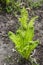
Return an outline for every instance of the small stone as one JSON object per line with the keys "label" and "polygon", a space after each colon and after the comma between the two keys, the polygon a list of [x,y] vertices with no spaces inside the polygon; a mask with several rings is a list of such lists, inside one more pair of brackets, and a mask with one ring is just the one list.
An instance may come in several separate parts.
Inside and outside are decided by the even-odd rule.
{"label": "small stone", "polygon": [[16,57],[15,60],[17,59]]}
{"label": "small stone", "polygon": [[17,64],[19,61],[20,60],[17,60]]}
{"label": "small stone", "polygon": [[3,64],[6,65],[6,63]]}
{"label": "small stone", "polygon": [[8,57],[11,58],[10,54]]}
{"label": "small stone", "polygon": [[12,51],[15,52],[16,51],[13,47]]}

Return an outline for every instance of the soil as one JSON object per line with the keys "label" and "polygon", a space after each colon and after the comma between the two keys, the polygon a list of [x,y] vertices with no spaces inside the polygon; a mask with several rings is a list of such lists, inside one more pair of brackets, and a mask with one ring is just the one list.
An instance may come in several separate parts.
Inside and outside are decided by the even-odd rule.
{"label": "soil", "polygon": [[[12,16],[12,14],[0,13],[0,65],[31,65],[30,62],[27,61],[23,59],[22,58],[20,63],[19,61],[19,57],[20,59],[21,57],[17,51],[15,49],[13,44],[9,38],[8,37],[8,31],[11,31],[15,33],[16,29],[17,29],[19,24],[17,18]],[[35,54],[34,52],[34,56],[37,60],[38,63],[39,61],[39,65],[43,65],[43,5],[42,7],[36,10],[31,10],[33,11],[29,13],[31,13],[30,16],[31,18],[34,14],[34,16],[37,15],[39,16],[38,20],[35,21],[35,35],[34,39],[39,39],[40,43],[36,49]],[[33,12],[34,12],[34,13],[33,14]]]}

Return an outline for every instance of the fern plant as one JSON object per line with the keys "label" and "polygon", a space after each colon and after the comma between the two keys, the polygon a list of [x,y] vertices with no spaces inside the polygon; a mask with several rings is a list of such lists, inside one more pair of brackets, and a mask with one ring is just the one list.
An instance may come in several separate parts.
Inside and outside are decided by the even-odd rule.
{"label": "fern plant", "polygon": [[23,58],[28,59],[30,57],[31,53],[37,46],[39,41],[38,40],[34,41],[33,42],[34,32],[34,22],[37,17],[38,19],[38,16],[34,17],[28,22],[28,14],[27,10],[23,7],[23,9],[21,11],[21,17],[19,18],[20,26],[16,32],[16,34],[12,33],[14,32],[9,31],[8,34],[9,37],[15,45],[16,50],[20,53]]}

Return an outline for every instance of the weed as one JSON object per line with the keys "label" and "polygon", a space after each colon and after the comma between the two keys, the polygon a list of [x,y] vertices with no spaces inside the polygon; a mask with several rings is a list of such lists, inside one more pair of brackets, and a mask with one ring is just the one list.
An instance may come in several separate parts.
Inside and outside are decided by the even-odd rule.
{"label": "weed", "polygon": [[38,8],[42,6],[43,2],[43,0],[34,1],[36,0],[32,1],[34,0],[26,0],[27,6],[33,9],[34,8]]}
{"label": "weed", "polygon": [[0,1],[2,9],[6,11],[8,13],[15,11],[13,12],[18,11],[19,11],[20,7],[19,2],[15,0],[3,0],[5,1],[2,0]]}

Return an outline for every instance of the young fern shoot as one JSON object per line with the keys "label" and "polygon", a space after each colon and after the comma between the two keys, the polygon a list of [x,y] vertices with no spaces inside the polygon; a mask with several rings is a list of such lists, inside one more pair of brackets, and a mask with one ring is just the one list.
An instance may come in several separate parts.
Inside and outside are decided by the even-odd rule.
{"label": "young fern shoot", "polygon": [[30,56],[32,51],[36,48],[39,43],[39,41],[38,40],[34,41],[33,42],[34,32],[34,22],[37,17],[38,19],[38,16],[34,17],[33,16],[29,22],[28,21],[28,14],[27,10],[23,7],[23,9],[21,11],[21,17],[17,20],[19,20],[20,26],[16,32],[16,34],[12,33],[14,32],[9,31],[8,34],[9,37],[15,45],[16,50],[20,53],[18,54],[21,54],[22,57],[26,59],[28,59]]}

